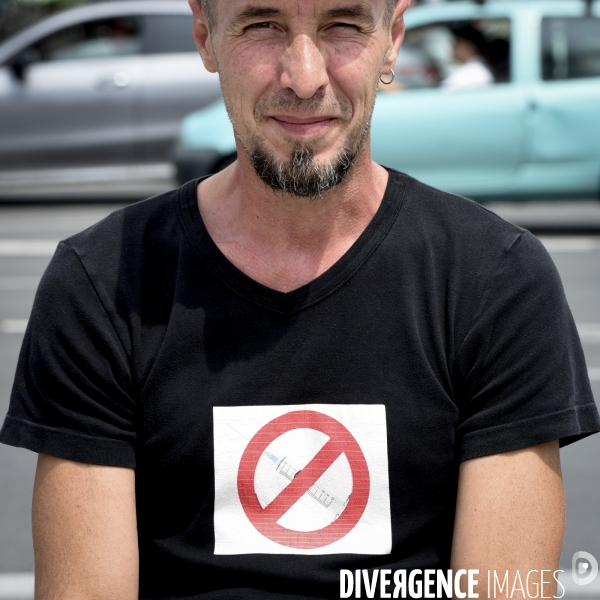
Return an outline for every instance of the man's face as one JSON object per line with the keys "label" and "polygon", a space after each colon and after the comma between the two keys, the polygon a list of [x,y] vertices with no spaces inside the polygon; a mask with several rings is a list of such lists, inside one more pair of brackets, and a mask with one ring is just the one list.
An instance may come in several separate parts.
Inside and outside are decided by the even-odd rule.
{"label": "man's face", "polygon": [[478,51],[476,46],[471,42],[467,40],[460,38],[456,38],[454,45],[454,58],[462,64],[466,63],[478,56]]}
{"label": "man's face", "polygon": [[391,63],[397,52],[393,45],[386,13],[386,0],[214,0],[215,18],[210,37],[210,50],[220,74],[225,101],[239,144],[253,163],[258,174],[271,186],[301,196],[317,195],[339,182],[354,160],[364,142],[374,104],[379,73],[389,71],[385,57]]}

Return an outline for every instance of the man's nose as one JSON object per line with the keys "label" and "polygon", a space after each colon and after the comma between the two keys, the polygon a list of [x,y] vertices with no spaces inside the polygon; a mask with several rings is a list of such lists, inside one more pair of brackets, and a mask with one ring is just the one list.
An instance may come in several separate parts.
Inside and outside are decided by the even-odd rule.
{"label": "man's nose", "polygon": [[304,35],[297,35],[287,49],[283,58],[283,65],[280,82],[282,87],[292,89],[298,97],[305,99],[312,98],[318,90],[327,86],[329,82],[325,58],[310,36]]}

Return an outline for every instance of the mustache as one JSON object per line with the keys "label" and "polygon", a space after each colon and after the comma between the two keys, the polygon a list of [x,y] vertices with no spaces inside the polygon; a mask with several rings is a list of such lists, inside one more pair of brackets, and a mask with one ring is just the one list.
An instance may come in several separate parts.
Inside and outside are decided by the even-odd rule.
{"label": "mustache", "polygon": [[311,98],[305,99],[298,96],[290,89],[284,89],[277,92],[274,96],[261,98],[255,106],[254,113],[255,118],[258,122],[266,120],[270,114],[305,113],[317,116],[326,115],[335,115],[344,120],[350,120],[352,113],[352,107],[350,102],[345,99],[339,99],[334,96],[327,96],[324,90],[318,90]]}

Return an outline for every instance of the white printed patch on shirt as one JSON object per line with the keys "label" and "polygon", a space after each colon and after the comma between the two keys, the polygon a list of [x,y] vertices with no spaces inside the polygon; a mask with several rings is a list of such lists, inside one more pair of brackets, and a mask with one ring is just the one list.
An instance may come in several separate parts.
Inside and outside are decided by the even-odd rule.
{"label": "white printed patch on shirt", "polygon": [[384,405],[314,405],[218,407],[213,408],[214,428],[215,507],[214,519],[215,537],[215,554],[224,555],[259,553],[274,554],[334,554],[347,553],[381,555],[391,553],[391,525],[388,470],[386,414]]}

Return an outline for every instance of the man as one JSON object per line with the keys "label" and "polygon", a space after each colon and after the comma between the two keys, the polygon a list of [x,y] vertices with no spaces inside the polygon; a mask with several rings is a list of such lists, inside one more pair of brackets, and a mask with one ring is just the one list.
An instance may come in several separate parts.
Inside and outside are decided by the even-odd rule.
{"label": "man", "polygon": [[536,239],[467,200],[432,189],[370,160],[369,125],[378,80],[388,81],[402,41],[407,0],[209,0],[200,6],[193,0],[194,35],[206,68],[220,73],[224,97],[236,134],[239,160],[222,173],[117,212],[104,221],[61,244],[40,286],[23,347],[2,441],[41,452],[35,485],[33,518],[37,597],[69,599],[198,598],[339,598],[341,569],[480,569],[479,597],[486,597],[485,570],[535,571],[531,584],[557,568],[563,529],[563,502],[558,446],[598,431],[600,425],[576,332],[554,265]]}

